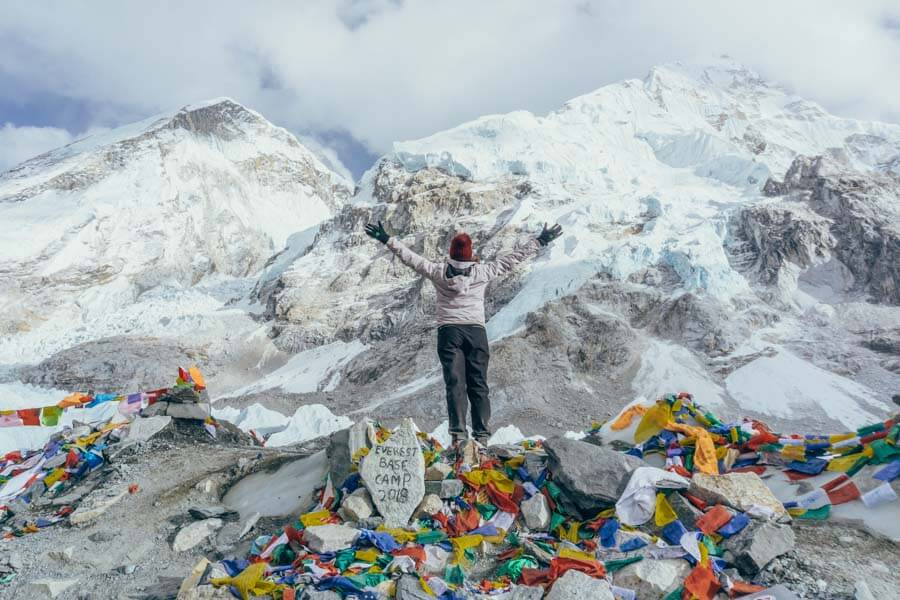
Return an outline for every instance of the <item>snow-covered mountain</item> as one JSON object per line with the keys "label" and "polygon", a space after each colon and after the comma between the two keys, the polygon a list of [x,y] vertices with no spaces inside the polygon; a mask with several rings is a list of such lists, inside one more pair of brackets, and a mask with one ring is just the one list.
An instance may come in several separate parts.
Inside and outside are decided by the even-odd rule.
{"label": "snow-covered mountain", "polygon": [[[803,430],[852,427],[885,414],[900,377],[900,231],[900,126],[838,118],[726,59],[701,67],[676,64],[653,69],[646,78],[606,86],[542,117],[524,111],[481,118],[421,140],[398,143],[365,174],[349,199],[349,186],[258,115],[229,102],[193,107],[113,135],[114,140],[87,140],[26,163],[0,179],[0,212],[35,226],[30,234],[3,234],[3,247],[31,247],[2,276],[16,283],[3,302],[17,307],[4,318],[0,361],[40,363],[18,371],[25,381],[64,387],[76,381],[147,381],[141,365],[185,355],[203,362],[228,404],[247,407],[257,401],[291,415],[298,404],[322,403],[340,415],[411,416],[428,427],[444,418],[443,387],[434,348],[433,291],[361,232],[363,223],[377,219],[427,257],[439,258],[458,228],[472,233],[478,254],[489,259],[556,220],[565,234],[534,261],[492,285],[487,294],[495,421],[543,431],[574,428],[610,413],[634,396],[687,390],[721,414],[752,414],[777,423],[803,420]],[[104,188],[130,190],[129,201],[112,199]],[[128,336],[129,360],[120,354],[121,335]],[[91,232],[90,255],[77,240]],[[83,366],[100,364],[102,379]],[[106,178],[94,179],[98,161]]]}
{"label": "snow-covered mountain", "polygon": [[[123,367],[119,352],[142,354],[155,344],[158,353],[176,353],[177,346],[200,357],[215,352],[233,332],[257,328],[246,311],[228,307],[244,297],[254,278],[272,256],[338,211],[352,192],[352,184],[333,173],[289,133],[230,99],[216,99],[82,140],[34,158],[0,176],[0,222],[4,223],[0,244],[3,260],[0,269],[0,363],[31,363],[57,354],[57,360],[103,355],[112,372]],[[159,368],[157,363],[133,368]]]}

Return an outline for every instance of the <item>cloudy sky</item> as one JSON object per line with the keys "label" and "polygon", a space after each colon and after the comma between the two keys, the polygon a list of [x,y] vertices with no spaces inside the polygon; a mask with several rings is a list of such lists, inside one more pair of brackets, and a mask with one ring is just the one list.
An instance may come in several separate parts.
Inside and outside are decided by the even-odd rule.
{"label": "cloudy sky", "polygon": [[567,0],[296,0],[280,2],[212,1],[142,3],[99,0],[90,2],[7,2],[0,17],[0,170],[94,130],[113,127],[210,97],[230,96],[298,134],[312,138],[337,155],[357,176],[396,140],[421,137],[481,115],[523,109],[544,114],[571,98],[623,78],[643,77],[652,65],[681,60],[695,61],[725,53],[842,116],[900,122],[900,1],[784,1],[706,2]]}

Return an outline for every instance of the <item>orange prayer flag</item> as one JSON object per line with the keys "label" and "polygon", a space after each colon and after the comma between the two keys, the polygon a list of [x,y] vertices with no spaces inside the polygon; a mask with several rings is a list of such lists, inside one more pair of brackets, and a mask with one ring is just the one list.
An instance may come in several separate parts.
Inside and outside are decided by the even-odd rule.
{"label": "orange prayer flag", "polygon": [[713,600],[717,591],[721,586],[711,567],[707,566],[699,565],[693,569],[684,582],[684,590],[700,600]]}
{"label": "orange prayer flag", "polygon": [[205,389],[206,387],[205,380],[197,366],[193,366],[189,368],[189,373],[193,382],[195,386],[201,389]]}

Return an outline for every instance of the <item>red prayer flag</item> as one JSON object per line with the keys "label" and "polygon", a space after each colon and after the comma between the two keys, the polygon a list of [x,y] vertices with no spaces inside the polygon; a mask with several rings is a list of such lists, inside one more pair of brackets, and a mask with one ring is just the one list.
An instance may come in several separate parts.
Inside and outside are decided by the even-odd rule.
{"label": "red prayer flag", "polygon": [[717,504],[702,516],[696,520],[696,525],[705,535],[711,535],[724,525],[728,523],[734,516],[721,504]]}
{"label": "red prayer flag", "polygon": [[684,592],[681,598],[688,598],[695,597],[701,600],[713,600],[717,591],[720,587],[720,583],[712,570],[709,566],[698,565],[693,569],[684,582]]}

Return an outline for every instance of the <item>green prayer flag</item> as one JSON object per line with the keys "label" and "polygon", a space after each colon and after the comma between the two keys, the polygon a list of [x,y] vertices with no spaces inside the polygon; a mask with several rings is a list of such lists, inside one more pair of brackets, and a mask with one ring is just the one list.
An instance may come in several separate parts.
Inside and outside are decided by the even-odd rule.
{"label": "green prayer flag", "polygon": [[819,508],[813,509],[808,509],[803,513],[794,517],[796,519],[819,520],[827,520],[830,515],[831,505],[827,504]]}
{"label": "green prayer flag", "polygon": [[490,520],[498,510],[498,507],[492,504],[488,503],[476,503],[475,506],[478,511],[481,515],[484,520]]}
{"label": "green prayer flag", "polygon": [[613,573],[630,564],[643,560],[643,556],[638,556],[640,555],[622,559],[604,561],[604,565],[608,573]]}
{"label": "green prayer flag", "polygon": [[446,533],[440,530],[434,530],[430,531],[417,533],[416,538],[416,543],[421,544],[434,544],[448,539]]}
{"label": "green prayer flag", "polygon": [[665,596],[664,600],[681,600],[684,589],[685,587],[681,586],[666,596]]}
{"label": "green prayer flag", "polygon": [[452,566],[448,566],[445,570],[444,580],[448,583],[455,585],[462,585],[464,582],[465,576],[463,571],[459,565],[454,565]]}
{"label": "green prayer flag", "polygon": [[551,519],[549,527],[549,531],[552,532],[556,531],[566,520],[565,516],[562,515],[556,512],[554,512],[551,517]]}
{"label": "green prayer flag", "polygon": [[41,425],[46,426],[57,426],[59,419],[63,412],[62,408],[55,406],[46,406],[41,409],[40,418]]}

